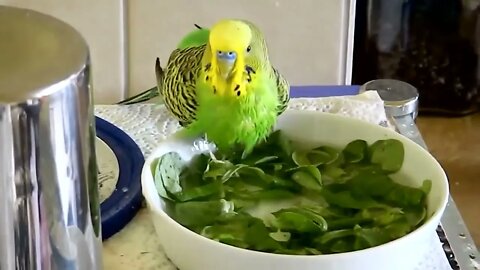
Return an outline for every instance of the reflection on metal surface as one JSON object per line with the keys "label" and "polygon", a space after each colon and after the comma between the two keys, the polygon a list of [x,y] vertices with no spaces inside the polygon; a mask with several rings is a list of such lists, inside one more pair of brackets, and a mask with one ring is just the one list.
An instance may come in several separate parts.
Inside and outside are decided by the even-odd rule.
{"label": "reflection on metal surface", "polygon": [[[13,162],[13,144],[0,143],[0,189],[4,191],[0,199],[0,240],[4,246],[0,250],[0,269],[5,270],[14,269],[15,261],[15,250],[12,248],[4,248],[7,247],[15,247],[15,241],[13,233],[15,224],[15,222],[12,217],[15,215],[14,210],[11,206],[14,204],[14,186],[13,177],[14,173]],[[0,138],[4,141],[13,141],[10,119],[11,119],[10,110],[5,107],[0,106]]]}
{"label": "reflection on metal surface", "polygon": [[415,119],[419,111],[418,110],[419,94],[417,89],[412,85],[402,81],[391,79],[379,79],[370,81],[361,86],[360,92],[372,90],[377,92],[384,102],[386,113],[392,117],[403,116],[411,113]]}
{"label": "reflection on metal surface", "polygon": [[424,148],[427,149],[426,144],[421,135],[420,131],[419,131],[411,114],[406,115],[397,117],[392,117],[395,127],[397,131],[398,132],[412,140]]}
{"label": "reflection on metal surface", "polygon": [[[39,270],[59,269],[94,270],[101,268],[101,239],[96,162],[94,143],[95,135],[93,108],[90,86],[90,66],[88,48],[75,30],[59,21],[32,11],[0,6],[0,27],[5,21],[24,28],[24,32],[13,31],[7,24],[6,33],[11,39],[1,40],[7,43],[25,39],[42,40],[47,43],[38,44],[32,43],[27,46],[17,48],[12,44],[3,47],[13,49],[4,53],[20,53],[24,50],[44,51],[44,62],[35,62],[25,70],[20,67],[9,70],[11,77],[0,77],[0,186],[5,191],[0,198],[0,269]],[[47,46],[48,41],[55,42],[65,37],[63,47]],[[6,69],[6,63],[0,61],[0,67]],[[58,58],[58,55],[71,56],[66,59]],[[67,45],[74,41],[73,48]],[[36,33],[33,29],[43,29]]]}

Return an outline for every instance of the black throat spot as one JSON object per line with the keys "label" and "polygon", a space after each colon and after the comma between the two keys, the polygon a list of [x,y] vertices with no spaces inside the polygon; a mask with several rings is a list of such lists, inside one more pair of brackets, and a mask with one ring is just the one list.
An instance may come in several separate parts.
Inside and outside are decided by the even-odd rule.
{"label": "black throat spot", "polygon": [[209,71],[211,67],[211,63],[207,63],[205,66],[204,70],[205,72]]}
{"label": "black throat spot", "polygon": [[251,67],[247,65],[245,68],[245,70],[247,73],[247,81],[249,84],[252,80],[252,74],[256,74],[255,70]]}
{"label": "black throat spot", "polygon": [[249,76],[251,73],[253,74],[256,74],[255,70],[251,67],[247,65],[245,68],[246,71]]}

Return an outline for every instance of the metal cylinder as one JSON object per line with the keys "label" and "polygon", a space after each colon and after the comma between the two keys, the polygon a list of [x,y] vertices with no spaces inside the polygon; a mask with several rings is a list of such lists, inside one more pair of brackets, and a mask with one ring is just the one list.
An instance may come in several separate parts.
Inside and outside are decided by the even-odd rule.
{"label": "metal cylinder", "polygon": [[365,83],[365,84],[360,87],[360,93],[370,90],[376,91],[384,102],[386,113],[393,117],[399,117],[407,115],[411,115],[415,119],[418,114],[418,108],[419,94],[417,89],[412,85],[406,82],[393,79],[377,79]]}
{"label": "metal cylinder", "polygon": [[0,189],[3,193],[0,197],[0,270],[38,270],[57,269],[94,270],[102,268],[101,251],[101,229],[95,148],[95,132],[91,83],[91,71],[89,49],[83,37],[69,25],[50,16],[25,9],[0,6]]}

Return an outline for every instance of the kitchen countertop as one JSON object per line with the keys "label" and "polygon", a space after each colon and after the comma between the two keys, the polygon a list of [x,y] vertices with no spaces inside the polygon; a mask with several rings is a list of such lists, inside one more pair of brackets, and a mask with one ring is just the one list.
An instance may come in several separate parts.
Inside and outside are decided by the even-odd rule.
{"label": "kitchen countertop", "polygon": [[441,164],[449,177],[450,183],[451,194],[473,238],[477,246],[480,246],[480,219],[478,216],[480,212],[480,113],[472,115],[456,118],[434,117],[418,117],[417,124],[430,151]]}
{"label": "kitchen countertop", "polygon": [[128,225],[124,229],[113,236],[103,243],[103,261],[104,269],[109,270],[121,270],[125,269],[146,270],[173,270],[177,269],[167,264],[163,264],[166,259],[162,252],[157,236],[154,229],[152,221],[146,208],[142,208]]}

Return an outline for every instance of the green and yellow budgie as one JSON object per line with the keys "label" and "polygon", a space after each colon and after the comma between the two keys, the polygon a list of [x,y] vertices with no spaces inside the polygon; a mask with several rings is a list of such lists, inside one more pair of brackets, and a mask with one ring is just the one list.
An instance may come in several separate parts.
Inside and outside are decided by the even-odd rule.
{"label": "green and yellow budgie", "polygon": [[200,28],[190,33],[182,39],[177,49],[172,52],[165,69],[162,69],[158,58],[156,64],[157,88],[164,100],[165,105],[168,109],[179,121],[184,128],[179,132],[184,136],[198,136],[205,135],[207,139],[215,144],[219,150],[229,151],[233,146],[240,145],[244,148],[244,154],[248,154],[256,144],[262,141],[270,134],[278,116],[286,110],[289,99],[290,86],[287,81],[270,62],[266,42],[262,33],[254,24],[245,20],[221,20],[210,29]]}

